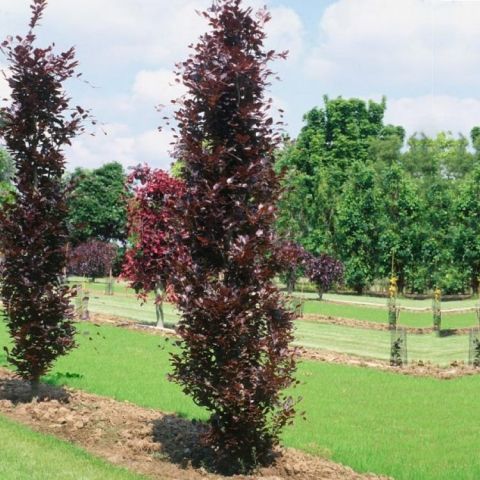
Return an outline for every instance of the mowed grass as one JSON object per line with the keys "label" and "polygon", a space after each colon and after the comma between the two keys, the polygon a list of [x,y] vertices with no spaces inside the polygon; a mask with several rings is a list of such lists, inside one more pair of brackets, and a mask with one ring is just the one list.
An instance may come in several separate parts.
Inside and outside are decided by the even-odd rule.
{"label": "mowed grass", "polygon": [[5,480],[124,480],[137,480],[146,479],[146,477],[137,475],[109,464],[68,443],[59,440],[51,436],[39,434],[23,426],[12,422],[0,415],[0,479]]}
{"label": "mowed grass", "polygon": [[[296,330],[296,337],[295,344],[310,348],[324,349],[367,357],[382,359],[388,359],[390,351],[390,333],[386,331],[378,331],[305,321],[300,319],[295,322]],[[433,334],[423,335],[416,335],[410,334],[407,339],[409,359],[428,361],[442,365],[449,364],[453,361],[466,361],[468,357],[468,339],[466,335],[458,335],[439,338]],[[118,292],[112,296],[106,296],[100,292],[101,284],[95,284],[99,291],[91,290],[90,303],[90,310],[94,312],[128,318],[142,323],[155,324],[156,320],[154,308],[151,298],[148,303],[142,304],[133,296]],[[340,308],[347,318],[353,318],[360,319],[365,312],[372,312],[378,322],[386,322],[386,311],[378,309],[355,306],[346,306],[313,301],[314,306]],[[166,326],[175,326],[180,316],[173,305],[165,303],[164,307]],[[443,321],[443,328],[452,328],[452,317],[456,315],[445,315]],[[464,325],[475,321],[474,313],[461,315]],[[424,315],[412,312],[413,317]],[[366,314],[364,320],[373,318]],[[413,326],[420,326],[417,320]],[[424,314],[430,319],[430,314]]]}
{"label": "mowed grass", "polygon": [[[100,281],[88,284],[90,295],[89,308],[92,312],[118,316],[142,322],[155,324],[156,320],[152,294],[146,303],[142,303],[137,299],[133,290],[128,288],[125,282],[115,283],[115,295],[109,296],[105,295],[105,284]],[[340,317],[369,322],[382,323],[387,324],[388,316],[385,299],[372,298],[372,307],[359,305],[338,304],[310,299],[304,302],[304,313]],[[461,313],[444,313],[442,319],[442,329],[449,329],[475,327],[478,323],[475,311]],[[421,328],[432,327],[433,323],[432,312],[423,312],[401,311],[399,319],[399,325]],[[164,302],[165,319],[167,326],[172,326],[179,320],[179,314],[174,305]],[[474,306],[476,301],[472,300],[454,302],[443,302],[443,308],[468,308]],[[326,294],[328,298],[347,301],[362,301],[371,297],[342,296],[333,294]],[[411,306],[416,304],[422,307],[431,306],[431,300],[404,300],[399,300],[399,304],[407,303]],[[81,279],[73,279],[70,283],[81,283]]]}
{"label": "mowed grass", "polygon": [[[384,297],[377,297],[365,295],[354,295],[330,293],[323,294],[323,299],[327,301],[350,302],[358,302],[376,305],[385,306],[387,299]],[[432,298],[420,299],[405,298],[400,295],[397,299],[397,303],[399,306],[420,308],[432,308]],[[479,300],[476,295],[473,297],[461,300],[444,300],[442,303],[443,308],[447,309],[464,308],[474,307],[478,304]],[[299,298],[312,299],[317,300],[319,294],[315,293],[296,291],[294,295]]]}
{"label": "mowed grass", "polygon": [[[342,305],[320,301],[310,300],[304,303],[304,314],[316,314],[353,319],[364,321],[387,324],[388,320],[388,313],[386,308],[370,307],[355,305]],[[442,329],[451,329],[458,328],[473,327],[477,325],[476,313],[472,311],[464,313],[450,313],[442,315]],[[404,326],[421,328],[433,326],[433,319],[432,312],[423,312],[401,311],[399,317],[398,324]]]}
{"label": "mowed grass", "polygon": [[[296,324],[296,331],[294,344],[308,348],[328,350],[340,353],[352,354],[357,356],[389,360],[391,335],[389,331],[382,331],[357,328],[298,320]],[[409,361],[425,361],[440,365],[447,365],[455,361],[468,361],[468,354],[469,342],[468,335],[458,335],[439,337],[432,333],[423,335],[413,334],[407,334],[407,349]]]}
{"label": "mowed grass", "polygon": [[[480,478],[480,457],[476,449],[480,439],[478,397],[480,389],[480,375],[445,381],[428,378],[417,378],[374,370],[308,361],[299,364],[297,376],[302,383],[292,394],[303,397],[299,410],[306,410],[307,421],[298,418],[293,426],[286,429],[283,438],[286,445],[329,457],[362,472],[370,471],[390,475],[399,480],[471,480]],[[188,418],[207,419],[207,414],[182,393],[179,387],[166,379],[170,370],[168,353],[175,347],[158,336],[107,326],[96,327],[90,324],[80,324],[79,329],[79,347],[67,357],[60,359],[47,381],[57,384],[63,384],[165,411],[176,412]],[[0,347],[7,343],[5,330],[0,328]],[[5,363],[5,357],[0,355],[0,362]]]}

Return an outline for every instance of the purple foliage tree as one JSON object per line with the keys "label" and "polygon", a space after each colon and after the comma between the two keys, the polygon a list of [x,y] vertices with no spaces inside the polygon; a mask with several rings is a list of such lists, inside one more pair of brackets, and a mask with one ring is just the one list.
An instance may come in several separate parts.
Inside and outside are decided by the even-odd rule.
{"label": "purple foliage tree", "polygon": [[304,267],[309,257],[309,255],[302,246],[297,243],[290,241],[282,241],[280,244],[276,252],[276,256],[281,266],[282,274],[284,276],[288,293],[290,294],[294,291],[300,269]]}
{"label": "purple foliage tree", "polygon": [[182,351],[173,355],[173,378],[195,402],[210,412],[209,430],[203,438],[215,454],[217,467],[228,473],[251,469],[256,463],[269,461],[272,447],[278,443],[281,430],[294,414],[294,402],[281,392],[294,383],[295,357],[290,345],[293,338],[293,314],[288,311],[283,297],[273,284],[273,278],[278,272],[273,254],[275,239],[273,228],[280,182],[273,169],[275,152],[281,136],[274,131],[265,91],[272,73],[268,64],[279,55],[264,49],[264,24],[271,17],[263,10],[255,16],[250,8],[243,7],[241,0],[219,0],[204,14],[212,29],[201,37],[191,56],[179,66],[179,81],[186,86],[188,93],[180,102],[176,117],[180,128],[175,156],[183,165],[182,174],[185,184],[185,194],[179,201],[178,210],[183,216],[182,241],[187,248],[186,254],[176,257],[177,264],[170,278],[178,298],[177,303],[183,315],[177,329],[182,338]]}
{"label": "purple foliage tree", "polygon": [[114,243],[104,242],[97,240],[91,240],[91,241],[83,243],[75,247],[69,254],[68,265],[69,271],[74,274],[88,277],[93,279],[111,274],[112,269],[117,253],[118,248]]}
{"label": "purple foliage tree", "polygon": [[70,294],[68,287],[62,284],[62,272],[66,264],[66,248],[67,237],[65,192],[61,182],[65,167],[63,149],[82,129],[82,121],[89,115],[79,107],[70,109],[69,98],[63,88],[64,82],[74,76],[77,65],[73,48],[63,53],[55,54],[52,47],[40,48],[35,46],[36,38],[34,31],[46,7],[46,0],[34,0],[31,7],[32,13],[29,33],[24,37],[10,37],[1,44],[1,52],[5,54],[9,70],[7,80],[11,90],[11,103],[0,108],[0,135],[14,161],[16,170],[14,185],[13,200],[5,205],[0,212],[0,249],[4,256],[1,290],[7,326],[14,344],[8,352],[8,360],[16,369],[18,374],[31,382],[33,395],[38,396],[39,377],[46,373],[58,356],[65,354],[74,347],[74,328],[71,322]]}
{"label": "purple foliage tree", "polygon": [[317,287],[320,301],[321,300],[324,292],[328,291],[332,286],[334,284],[342,280],[344,271],[343,263],[324,253],[319,256],[310,255],[306,261],[306,271],[309,278]]}

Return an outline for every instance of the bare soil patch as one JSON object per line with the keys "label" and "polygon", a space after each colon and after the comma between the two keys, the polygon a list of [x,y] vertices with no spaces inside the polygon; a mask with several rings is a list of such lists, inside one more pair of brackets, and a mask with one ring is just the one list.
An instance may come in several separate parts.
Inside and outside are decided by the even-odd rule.
{"label": "bare soil patch", "polygon": [[[8,370],[0,369],[0,413],[43,433],[51,434],[80,446],[88,451],[109,461],[154,479],[173,480],[221,479],[225,477],[209,472],[202,464],[206,450],[200,446],[199,435],[205,427],[203,423],[190,421],[177,416],[139,407],[127,402],[121,402],[75,390],[42,385],[40,391],[41,401],[31,400],[29,384],[14,378]],[[301,480],[351,480],[384,479],[388,477],[356,473],[351,469],[322,458],[313,456],[291,449],[278,449],[275,463],[271,467],[259,469],[256,475],[228,477],[240,480],[280,480],[284,479]]]}
{"label": "bare soil patch", "polygon": [[425,377],[432,377],[443,380],[447,380],[469,375],[476,375],[480,373],[479,369],[461,362],[453,362],[448,366],[440,366],[426,362],[413,362],[401,367],[391,366],[389,362],[377,359],[366,358],[347,354],[324,350],[298,347],[300,357],[323,362],[333,363],[366,368],[374,368],[398,374]]}
{"label": "bare soil patch", "polygon": [[[341,317],[321,315],[322,314],[304,314],[301,318],[301,320],[338,325],[371,330],[385,331],[389,330],[387,323],[380,323]],[[405,329],[406,332],[412,334],[430,334],[434,332],[433,327],[410,327],[399,324],[398,326]],[[454,335],[468,334],[473,327],[465,327],[467,328],[449,329],[443,330],[440,334],[445,336]]]}

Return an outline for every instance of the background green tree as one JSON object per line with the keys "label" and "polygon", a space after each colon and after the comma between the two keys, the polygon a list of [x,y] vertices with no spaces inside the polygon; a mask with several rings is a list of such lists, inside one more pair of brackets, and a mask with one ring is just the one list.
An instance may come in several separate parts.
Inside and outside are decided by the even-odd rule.
{"label": "background green tree", "polygon": [[277,169],[284,172],[283,186],[285,191],[279,210],[278,229],[280,233],[296,240],[312,253],[328,252],[336,256],[340,255],[336,243],[335,221],[338,201],[351,166],[356,162],[367,163],[372,155],[371,150],[377,145],[377,156],[385,150],[379,146],[389,143],[394,156],[398,156],[403,142],[404,132],[403,128],[383,124],[383,118],[386,106],[385,98],[380,103],[358,99],[345,99],[341,97],[330,99],[325,96],[323,108],[314,108],[305,115],[304,120],[305,124],[295,142],[287,142],[278,156]]}
{"label": "background green tree", "polygon": [[374,280],[378,272],[380,210],[379,205],[379,193],[376,185],[374,168],[360,161],[353,164],[349,172],[349,177],[339,201],[336,222],[336,243],[338,247],[339,257],[345,264],[345,283],[358,293],[362,293]]}
{"label": "background green tree", "polygon": [[84,242],[90,239],[97,239],[103,241],[116,241],[124,243],[126,240],[127,204],[125,184],[126,176],[122,166],[116,162],[112,162],[94,170],[76,169],[70,178],[72,189],[68,200],[69,212],[70,235],[72,243],[76,244]]}
{"label": "background green tree", "polygon": [[12,192],[12,179],[14,171],[14,166],[13,161],[11,157],[5,149],[0,148],[0,205],[7,199],[10,192]]}
{"label": "background green tree", "polygon": [[397,163],[393,163],[378,174],[377,179],[379,191],[378,196],[379,223],[378,240],[378,274],[382,277],[389,277],[393,271],[398,279],[398,289],[402,293],[405,285],[408,267],[414,263],[416,258],[421,252],[421,233],[419,229],[421,217],[421,204],[419,200],[417,187],[407,173]]}
{"label": "background green tree", "polygon": [[458,188],[458,193],[454,198],[452,213],[456,219],[456,224],[454,230],[454,254],[463,272],[468,270],[470,284],[474,292],[478,292],[480,272],[480,166],[476,166],[472,172]]}

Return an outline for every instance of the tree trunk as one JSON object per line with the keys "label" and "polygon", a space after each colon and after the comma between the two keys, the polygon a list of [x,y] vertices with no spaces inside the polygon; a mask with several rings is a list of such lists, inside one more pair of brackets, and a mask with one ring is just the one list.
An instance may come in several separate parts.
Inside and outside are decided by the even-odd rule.
{"label": "tree trunk", "polygon": [[[63,268],[63,273],[64,283],[67,284],[68,276],[67,264],[66,262]],[[68,262],[69,252],[69,243],[67,243],[66,248],[66,256]]]}
{"label": "tree trunk", "polygon": [[296,277],[294,274],[290,274],[287,278],[287,291],[290,296],[295,290],[296,282]]}
{"label": "tree trunk", "polygon": [[405,286],[405,278],[403,273],[400,273],[398,277],[397,288],[398,293],[403,294]]}
{"label": "tree trunk", "polygon": [[318,288],[318,292],[319,300],[322,300],[323,298],[323,292],[324,294],[323,288]]}
{"label": "tree trunk", "polygon": [[163,291],[161,283],[158,283],[155,290],[156,297],[155,301],[156,315],[157,324],[156,325],[157,328],[165,328],[164,320],[163,301]]}
{"label": "tree trunk", "polygon": [[471,282],[471,286],[474,295],[478,293],[479,293],[479,279],[475,273],[472,277]]}
{"label": "tree trunk", "polygon": [[30,380],[30,385],[31,389],[32,399],[38,399],[39,395],[40,382],[38,377],[34,378],[35,379]]}
{"label": "tree trunk", "polygon": [[90,319],[89,314],[88,305],[89,301],[89,297],[88,295],[84,295],[82,299],[82,309],[81,320],[87,321]]}

